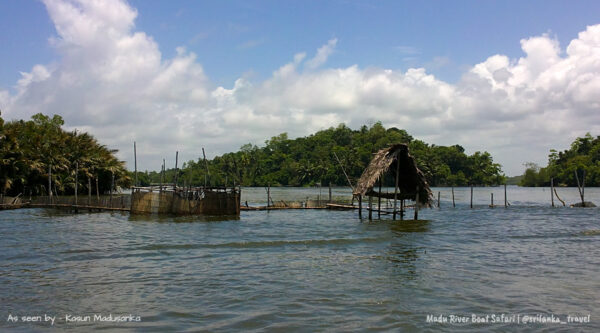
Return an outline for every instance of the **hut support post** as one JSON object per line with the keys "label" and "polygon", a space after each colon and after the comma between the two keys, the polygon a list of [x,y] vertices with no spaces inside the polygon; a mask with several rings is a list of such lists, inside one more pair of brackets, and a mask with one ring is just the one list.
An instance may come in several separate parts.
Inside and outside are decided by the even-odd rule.
{"label": "hut support post", "polygon": [[[396,218],[397,198],[398,191],[399,173],[399,159],[397,155],[396,158],[396,162],[397,166],[395,176],[395,186],[394,195],[393,214],[393,220],[397,219]],[[401,204],[401,220],[403,217],[403,208]]]}
{"label": "hut support post", "polygon": [[551,190],[551,203],[552,207],[555,207],[554,202],[554,188],[553,179],[552,177],[550,182]]}
{"label": "hut support post", "polygon": [[370,221],[372,218],[372,208],[373,202],[372,202],[373,197],[370,195],[369,194],[368,209],[368,217]]}
{"label": "hut support post", "polygon": [[453,208],[455,208],[455,198],[454,193],[454,189],[452,186],[451,190],[452,194],[452,198]]}
{"label": "hut support post", "polygon": [[359,194],[358,197],[358,202],[359,218],[363,219],[362,218],[362,195]]}
{"label": "hut support post", "polygon": [[415,205],[414,220],[418,220],[419,202],[419,187],[417,187],[417,190],[415,198]]}
{"label": "hut support post", "polygon": [[400,219],[403,220],[404,216],[404,200],[400,200]]}

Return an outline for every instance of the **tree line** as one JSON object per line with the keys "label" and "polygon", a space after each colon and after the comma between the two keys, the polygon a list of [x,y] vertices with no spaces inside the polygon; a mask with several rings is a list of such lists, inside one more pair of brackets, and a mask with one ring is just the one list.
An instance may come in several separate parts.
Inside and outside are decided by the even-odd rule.
{"label": "tree line", "polygon": [[131,187],[131,179],[124,163],[114,156],[117,151],[100,144],[94,137],[87,133],[74,131],[66,131],[62,129],[64,122],[61,116],[55,115],[51,118],[40,113],[31,117],[29,121],[20,120],[5,122],[0,116],[0,193],[7,195],[48,195],[48,177],[51,177],[51,190],[55,195],[74,193],[76,177],[78,181],[78,190],[87,192],[89,188],[94,192],[106,193],[110,190],[113,174],[115,179],[115,187]]}
{"label": "tree line", "polygon": [[[550,186],[551,179],[554,179],[554,184],[558,186],[577,186],[577,176],[582,181],[583,172],[585,171],[585,186],[600,186],[600,136],[593,138],[589,132],[585,136],[576,138],[571,145],[570,148],[560,152],[554,149],[550,150],[547,167],[541,167],[534,163],[525,163],[526,169],[522,177],[520,184],[522,186]],[[578,176],[574,175],[577,171]]]}
{"label": "tree line", "polygon": [[[487,152],[476,152],[470,156],[466,154],[464,148],[459,145],[441,146],[430,144],[415,139],[404,130],[393,127],[387,129],[378,122],[369,127],[365,125],[355,131],[343,124],[320,131],[306,137],[290,139],[285,132],[266,141],[263,147],[250,144],[243,145],[239,151],[227,153],[206,161],[202,158],[185,163],[177,172],[178,184],[184,184],[220,186],[224,185],[263,186],[282,186],[347,185],[346,173],[354,185],[371,159],[374,153],[395,143],[407,143],[418,166],[424,173],[430,185],[437,186],[498,185],[503,183],[505,178],[498,163],[494,163],[491,155]],[[175,170],[171,168],[162,173],[155,171],[138,173],[139,185],[145,185],[174,182]],[[385,180],[387,186],[393,186],[393,176]]]}

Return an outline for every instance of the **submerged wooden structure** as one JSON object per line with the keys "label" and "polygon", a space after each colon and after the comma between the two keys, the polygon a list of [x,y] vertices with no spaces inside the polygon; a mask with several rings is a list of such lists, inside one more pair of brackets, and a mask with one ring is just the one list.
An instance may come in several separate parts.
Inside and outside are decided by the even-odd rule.
{"label": "submerged wooden structure", "polygon": [[130,212],[133,214],[163,214],[186,215],[240,215],[240,198],[241,190],[237,187],[191,187],[151,186],[149,187],[133,187],[132,191]]}
{"label": "submerged wooden structure", "polygon": [[[368,209],[369,219],[371,219],[373,211],[377,211],[378,217],[382,214],[392,214],[394,220],[399,213],[401,219],[403,219],[406,207],[404,203],[407,200],[415,201],[415,212],[414,219],[418,219],[418,212],[419,206],[431,206],[433,196],[428,184],[423,173],[419,170],[413,157],[409,154],[409,150],[407,144],[395,144],[374,154],[374,156],[370,163],[363,172],[352,194],[358,198],[359,208],[359,214],[362,218],[362,203],[363,197],[368,197]],[[383,180],[386,175],[393,177],[395,186],[393,193],[383,192],[382,187]],[[393,209],[382,208],[381,202],[381,198],[393,200]],[[377,198],[377,209],[374,208],[373,198]],[[374,188],[378,185],[377,192]],[[400,202],[399,208],[398,201]]]}

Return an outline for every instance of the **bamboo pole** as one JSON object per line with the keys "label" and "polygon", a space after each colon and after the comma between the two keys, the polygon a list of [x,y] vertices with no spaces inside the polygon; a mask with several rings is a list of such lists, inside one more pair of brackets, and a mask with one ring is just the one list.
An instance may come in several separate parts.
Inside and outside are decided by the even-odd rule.
{"label": "bamboo pole", "polygon": [[359,214],[359,218],[362,219],[362,195],[359,194],[358,197],[358,206]]}
{"label": "bamboo pole", "polygon": [[554,200],[554,186],[553,179],[552,177],[550,182],[551,190],[551,206],[554,207],[555,207]]}
{"label": "bamboo pole", "polygon": [[455,200],[454,189],[452,186],[451,190],[452,194],[452,200],[453,206],[455,209]]}
{"label": "bamboo pole", "polygon": [[504,205],[506,209],[508,207],[507,194],[507,186],[508,185],[504,184]]}
{"label": "bamboo pole", "polygon": [[494,208],[494,205],[493,192],[491,194],[491,203],[490,207],[493,208]]}
{"label": "bamboo pole", "polygon": [[76,166],[75,181],[75,205],[79,204],[78,203],[78,162],[76,162]]}
{"label": "bamboo pole", "polygon": [[209,185],[210,183],[210,174],[208,164],[205,153],[205,151],[204,146],[202,149],[203,157],[205,164],[206,171],[205,178],[205,188],[207,185],[207,181]]}
{"label": "bamboo pole", "polygon": [[97,204],[99,207],[100,203],[99,192],[98,179],[98,175],[96,175],[95,180],[96,190],[97,200]]}
{"label": "bamboo pole", "polygon": [[48,169],[49,170],[48,175],[48,203],[51,204],[52,204],[52,198],[51,181],[51,174],[52,176],[51,164],[49,164]]}
{"label": "bamboo pole", "polygon": [[382,183],[382,176],[380,176],[379,181],[379,193],[380,195],[378,197],[378,218],[380,218],[381,214],[381,201]]}
{"label": "bamboo pole", "polygon": [[471,184],[470,191],[470,207],[472,210],[473,206],[473,187]]}
{"label": "bamboo pole", "polygon": [[439,190],[438,192],[438,199],[437,197],[438,205],[438,209],[441,208],[440,203],[440,196],[441,194]]}
{"label": "bamboo pole", "polygon": [[88,174],[88,201],[87,205],[90,206],[91,204],[91,178]]}
{"label": "bamboo pole", "polygon": [[134,140],[134,160],[135,178],[135,186],[138,186],[137,166],[137,156],[136,147],[136,143]]}
{"label": "bamboo pole", "polygon": [[578,175],[577,170],[574,170],[577,183],[579,193],[581,198],[582,206],[584,206],[584,195],[580,183]]}
{"label": "bamboo pole", "polygon": [[[395,185],[394,196],[393,215],[393,220],[397,219],[396,218],[397,198],[398,191],[399,173],[399,159],[397,155],[396,158],[396,165],[397,165],[395,177]],[[403,219],[403,207],[401,207],[401,219]]]}
{"label": "bamboo pole", "polygon": [[334,155],[340,165],[350,187],[354,190],[354,188],[340,160],[335,152],[333,152]]}
{"label": "bamboo pole", "polygon": [[115,176],[114,175],[114,171],[111,171],[111,180],[110,197],[110,208],[114,207],[113,206],[112,203],[113,199],[113,195],[114,181]]}
{"label": "bamboo pole", "polygon": [[174,184],[174,191],[176,190],[178,178],[178,151],[176,151],[175,169]]}

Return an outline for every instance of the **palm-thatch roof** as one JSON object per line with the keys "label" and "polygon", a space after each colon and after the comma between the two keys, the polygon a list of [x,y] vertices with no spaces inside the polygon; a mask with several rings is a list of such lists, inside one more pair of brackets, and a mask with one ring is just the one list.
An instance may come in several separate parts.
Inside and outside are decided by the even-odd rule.
{"label": "palm-thatch roof", "polygon": [[417,187],[419,191],[419,202],[424,205],[429,205],[433,198],[431,191],[423,173],[417,167],[414,158],[409,154],[409,150],[407,144],[395,144],[374,154],[373,158],[367,167],[363,172],[354,190],[354,195],[373,196],[394,199],[394,193],[379,193],[374,191],[373,188],[379,178],[388,171],[390,179],[394,179],[396,174],[396,170],[398,170],[398,185],[399,191],[397,195],[397,199],[405,199],[416,200]]}

